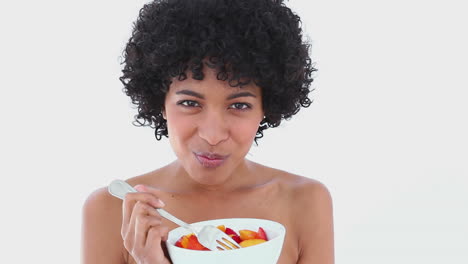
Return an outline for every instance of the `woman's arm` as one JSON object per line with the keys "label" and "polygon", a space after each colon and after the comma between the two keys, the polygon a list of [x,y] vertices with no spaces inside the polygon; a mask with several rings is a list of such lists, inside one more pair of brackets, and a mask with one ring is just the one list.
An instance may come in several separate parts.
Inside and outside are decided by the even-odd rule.
{"label": "woman's arm", "polygon": [[121,201],[109,195],[105,187],[96,191],[90,195],[83,206],[82,218],[81,264],[125,264],[123,242],[121,234],[122,205]]}
{"label": "woman's arm", "polygon": [[300,187],[296,194],[295,216],[299,223],[298,230],[300,235],[299,244],[300,255],[297,264],[334,264],[334,245],[333,222],[333,215],[332,200],[328,189],[322,184],[316,181],[308,181]]}

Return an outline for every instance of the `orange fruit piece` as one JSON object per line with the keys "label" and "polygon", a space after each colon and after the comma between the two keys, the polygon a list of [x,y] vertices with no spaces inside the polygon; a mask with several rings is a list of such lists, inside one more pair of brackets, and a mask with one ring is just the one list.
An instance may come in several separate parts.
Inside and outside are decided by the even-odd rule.
{"label": "orange fruit piece", "polygon": [[266,240],[260,239],[248,239],[250,240],[245,240],[239,243],[241,247],[248,247],[252,246],[266,242]]}
{"label": "orange fruit piece", "polygon": [[241,240],[246,240],[253,239],[257,238],[257,232],[250,230],[239,230],[239,232]]}
{"label": "orange fruit piece", "polygon": [[227,231],[226,230],[226,227],[224,225],[220,225],[216,227],[223,232]]}
{"label": "orange fruit piece", "polygon": [[197,250],[209,250],[209,249],[200,244],[200,243],[197,238],[196,235],[190,235],[188,238],[188,243],[186,248],[188,249]]}

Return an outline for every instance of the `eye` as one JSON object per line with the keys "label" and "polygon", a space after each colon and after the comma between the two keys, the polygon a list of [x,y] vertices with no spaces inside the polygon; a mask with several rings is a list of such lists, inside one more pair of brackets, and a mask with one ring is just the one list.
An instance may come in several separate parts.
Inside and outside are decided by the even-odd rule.
{"label": "eye", "polygon": [[177,101],[177,105],[181,105],[185,107],[197,107],[199,106],[198,102],[191,100],[182,100],[178,102]]}
{"label": "eye", "polygon": [[251,108],[251,105],[246,103],[235,103],[231,105],[231,108],[233,108],[237,110],[246,110]]}

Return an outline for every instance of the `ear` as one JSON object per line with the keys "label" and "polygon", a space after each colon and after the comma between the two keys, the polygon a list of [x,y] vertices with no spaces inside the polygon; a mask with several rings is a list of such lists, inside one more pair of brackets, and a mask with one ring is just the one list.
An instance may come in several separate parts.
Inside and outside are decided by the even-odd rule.
{"label": "ear", "polygon": [[161,111],[163,119],[167,120],[165,109],[161,109],[163,110]]}

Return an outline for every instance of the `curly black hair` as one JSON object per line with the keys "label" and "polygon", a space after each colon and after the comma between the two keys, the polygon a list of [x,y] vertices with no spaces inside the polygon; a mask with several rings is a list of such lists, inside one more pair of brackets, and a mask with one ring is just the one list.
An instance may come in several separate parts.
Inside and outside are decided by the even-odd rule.
{"label": "curly black hair", "polygon": [[155,135],[157,140],[168,136],[167,124],[162,115],[165,97],[173,78],[186,79],[188,70],[192,71],[192,78],[199,80],[203,79],[203,67],[207,66],[216,70],[218,80],[227,81],[231,87],[240,87],[252,81],[262,89],[262,100],[265,116],[258,129],[255,141],[263,136],[263,130],[269,127],[278,127],[283,119],[289,119],[303,107],[308,107],[312,102],[308,96],[311,91],[312,74],[315,70],[309,56],[310,45],[302,40],[301,18],[294,13],[280,0],[156,0],[147,4],[140,10],[138,18],[134,24],[132,33],[123,53],[123,74],[120,79],[124,86],[124,91],[138,107],[138,113],[135,117],[134,125],[155,127]]}

